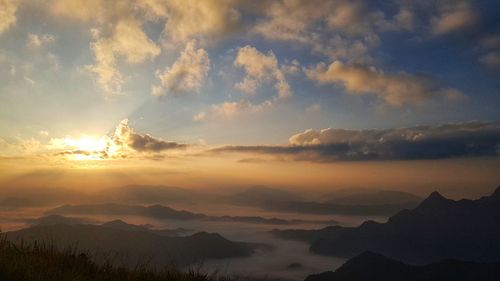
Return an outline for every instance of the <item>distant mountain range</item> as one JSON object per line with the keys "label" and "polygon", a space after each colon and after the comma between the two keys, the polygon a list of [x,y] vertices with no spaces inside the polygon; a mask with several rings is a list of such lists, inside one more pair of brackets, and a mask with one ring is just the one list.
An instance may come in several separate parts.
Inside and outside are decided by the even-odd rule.
{"label": "distant mountain range", "polygon": [[[117,220],[110,221],[99,225],[105,227],[112,228],[120,230],[133,231],[139,231],[148,232],[164,236],[176,236],[183,235],[189,233],[193,233],[194,231],[182,228],[168,229],[155,229],[150,225],[139,225],[129,224],[121,220],[117,219]],[[54,214],[34,219],[27,220],[27,223],[31,226],[40,226],[65,225],[73,225],[88,224],[97,225],[96,221],[92,219],[83,218],[75,217],[68,217],[60,215]]]}
{"label": "distant mountain range", "polygon": [[285,190],[266,187],[259,186],[255,186],[239,192],[229,195],[220,197],[218,200],[221,202],[227,203],[240,206],[252,206],[261,207],[277,202],[302,201],[302,196],[296,193],[289,191]]}
{"label": "distant mountain range", "polygon": [[276,218],[266,218],[258,216],[211,216],[199,213],[194,213],[187,211],[173,209],[165,206],[159,205],[144,206],[140,205],[127,205],[121,204],[107,203],[105,204],[77,205],[64,205],[50,210],[45,213],[50,214],[62,214],[97,215],[133,215],[153,218],[158,219],[185,220],[223,221],[232,222],[240,222],[258,224],[287,225],[308,223],[331,224],[336,222],[332,220],[328,221],[287,220]]}
{"label": "distant mountain range", "polygon": [[219,198],[219,202],[242,206],[252,206],[271,211],[316,214],[362,215],[383,216],[392,215],[402,209],[416,207],[422,198],[410,193],[398,191],[369,191],[357,192],[354,189],[351,194],[344,192],[337,195],[333,194],[328,195],[329,200],[321,202],[305,200],[300,194],[284,190],[264,187],[254,187],[235,194]]}
{"label": "distant mountain range", "polygon": [[426,263],[450,258],[454,259],[483,262],[500,261],[500,186],[492,195],[476,200],[463,199],[459,201],[447,199],[435,192],[422,202],[414,209],[401,211],[392,217],[385,223],[377,223],[369,220],[358,227],[345,227],[335,226],[317,230],[276,230],[271,233],[281,238],[307,241],[311,244],[310,251],[318,254],[350,258],[367,251],[373,251],[405,262],[418,263]]}
{"label": "distant mountain range", "polygon": [[304,281],[493,281],[500,280],[500,263],[486,263],[466,262],[455,260],[446,260],[421,266],[409,265],[383,256],[372,252],[365,252],[348,261],[336,270],[308,276]]}
{"label": "distant mountain range", "polygon": [[36,242],[55,246],[62,249],[77,247],[79,251],[87,251],[97,258],[106,262],[106,258],[113,257],[113,262],[125,263],[132,266],[142,263],[147,263],[153,266],[162,266],[173,263],[180,266],[215,258],[243,257],[251,255],[255,249],[262,246],[258,244],[231,241],[215,233],[199,232],[189,236],[178,237],[172,236],[167,236],[164,230],[153,230],[143,226],[132,225],[118,220],[99,225],[81,224],[64,224],[42,225],[5,233],[1,235],[12,242],[28,244]]}

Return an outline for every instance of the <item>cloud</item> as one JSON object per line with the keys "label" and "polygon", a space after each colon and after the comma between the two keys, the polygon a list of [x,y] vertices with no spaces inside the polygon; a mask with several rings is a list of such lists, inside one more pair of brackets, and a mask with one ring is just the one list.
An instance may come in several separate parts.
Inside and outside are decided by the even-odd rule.
{"label": "cloud", "polygon": [[143,0],[137,3],[152,16],[158,19],[165,19],[164,35],[169,42],[178,43],[188,42],[193,39],[208,39],[221,38],[234,31],[239,25],[241,14],[234,8],[234,4],[238,1],[228,0],[217,0],[195,1],[173,0],[169,1],[153,0]]}
{"label": "cloud", "polygon": [[483,53],[479,58],[479,62],[487,66],[495,68],[500,68],[500,34],[494,34],[485,37],[481,40],[480,44],[480,48]]}
{"label": "cloud", "polygon": [[93,31],[96,41],[91,44],[91,50],[94,52],[95,64],[87,67],[89,71],[93,72],[98,76],[97,81],[104,93],[109,96],[116,95],[121,93],[121,87],[123,83],[123,78],[120,72],[117,68],[117,57],[123,57],[128,64],[137,64],[154,58],[160,54],[160,49],[142,30],[139,22],[131,18],[120,20],[113,28],[112,35],[107,38],[101,38],[98,30],[94,29]]}
{"label": "cloud", "polygon": [[35,34],[30,33],[29,35],[28,33],[27,46],[28,48],[32,48],[34,49],[39,48],[47,44],[51,43],[55,41],[55,36],[51,34],[45,34],[41,35]]}
{"label": "cloud", "polygon": [[479,59],[480,62],[488,66],[498,68],[500,67],[500,51],[496,51],[498,52],[490,52],[486,54],[481,56]]}
{"label": "cloud", "polygon": [[200,112],[193,116],[193,120],[196,121],[201,121],[205,120],[207,116],[206,112],[202,111],[203,112]]}
{"label": "cloud", "polygon": [[98,22],[102,22],[108,19],[111,15],[113,8],[112,3],[125,2],[123,1],[109,1],[108,6],[104,0],[53,0],[50,6],[50,9],[55,15],[69,18],[85,22],[96,20]]}
{"label": "cloud", "polygon": [[49,132],[46,130],[40,130],[39,133],[39,135],[45,137],[49,136]]}
{"label": "cloud", "polygon": [[320,53],[328,56],[332,59],[342,59],[359,62],[371,59],[368,52],[379,44],[378,32],[408,30],[413,28],[412,15],[408,10],[401,9],[392,19],[383,12],[366,3],[369,1],[349,1],[345,0],[335,1],[326,1],[318,0],[302,1],[286,0],[284,1],[275,1],[263,8],[265,17],[259,21],[253,28],[254,32],[270,40],[289,41],[299,43],[312,48],[314,52]]}
{"label": "cloud", "polygon": [[116,128],[115,133],[112,139],[117,145],[124,146],[128,147],[136,151],[141,152],[158,152],[175,149],[180,149],[188,146],[185,144],[180,144],[175,142],[167,141],[154,137],[148,134],[144,134],[136,133],[128,124],[128,119],[123,119],[120,123]]}
{"label": "cloud", "polygon": [[321,105],[319,104],[313,104],[311,105],[306,108],[306,112],[320,112],[321,110]]}
{"label": "cloud", "polygon": [[469,2],[470,1],[443,1],[439,7],[440,13],[437,17],[434,17],[431,21],[431,30],[434,35],[440,35],[444,34],[463,30],[471,27],[475,25],[478,21],[478,17],[475,11]]}
{"label": "cloud", "polygon": [[194,40],[187,43],[185,49],[181,52],[180,56],[171,67],[167,67],[163,73],[157,70],[157,76],[161,81],[161,85],[153,87],[153,94],[157,96],[173,95],[182,93],[193,92],[198,92],[202,86],[210,68],[210,61],[207,52],[202,48],[196,48],[196,43]]}
{"label": "cloud", "polygon": [[269,108],[272,108],[274,104],[274,100],[266,100],[260,103],[253,103],[245,99],[238,101],[228,101],[217,104],[212,104],[208,111],[202,111],[197,114],[193,117],[193,120],[198,121],[204,121],[209,119],[220,118],[233,118],[246,113],[257,113]]}
{"label": "cloud", "polygon": [[247,45],[247,46],[240,48],[236,57],[233,63],[236,66],[241,67],[245,70],[246,74],[245,78],[240,82],[235,85],[236,88],[244,92],[251,94],[255,94],[257,88],[264,82],[273,79],[275,83],[274,86],[278,92],[278,99],[290,98],[293,94],[284,74],[280,68],[277,60],[273,52],[269,51],[267,55],[259,51],[254,47]]}
{"label": "cloud", "polygon": [[[253,102],[246,97],[238,101],[227,101],[212,105],[208,111],[201,111],[192,118],[196,121],[201,121],[213,118],[232,118],[240,115],[244,113],[255,113],[273,107],[276,102],[292,97],[293,93],[288,83],[282,70],[284,66],[280,66],[273,52],[269,51],[266,55],[255,48],[248,45],[239,49],[233,64],[244,69],[246,74],[243,80],[235,84],[235,88],[252,96],[256,94],[258,88],[264,83],[273,83],[276,90],[277,94],[257,103]],[[294,61],[287,65],[288,68],[298,67],[298,61]]]}
{"label": "cloud", "polygon": [[10,156],[17,155],[22,154],[20,155],[25,155],[33,153],[39,151],[42,147],[41,143],[37,140],[33,138],[28,139],[16,138],[12,141],[8,141],[0,137],[0,155],[4,156],[8,155]]}
{"label": "cloud", "polygon": [[17,9],[19,4],[19,0],[0,0],[0,35],[6,31],[12,26],[15,25],[17,19],[16,16]]}
{"label": "cloud", "polygon": [[338,84],[343,86],[348,93],[352,94],[373,95],[392,106],[413,105],[421,104],[433,98],[441,98],[449,100],[463,99],[465,96],[457,90],[449,88],[443,88],[433,79],[427,76],[414,75],[403,72],[388,74],[376,69],[360,65],[348,65],[336,60],[328,66],[322,63],[313,68],[305,69],[305,72],[308,78],[322,84]]}
{"label": "cloud", "polygon": [[141,6],[154,17],[162,19],[166,19],[164,31],[165,36],[170,42],[179,43],[187,42],[195,38],[202,39],[206,39],[221,38],[234,31],[239,25],[241,15],[234,7],[237,1],[231,0],[207,0],[203,1],[181,0],[172,0],[168,1],[154,0],[143,0],[138,3]]}
{"label": "cloud", "polygon": [[210,153],[244,153],[270,155],[286,157],[291,160],[299,160],[319,162],[365,160],[405,160],[440,159],[458,157],[485,156],[500,156],[500,123],[470,122],[464,123],[447,124],[439,126],[419,126],[407,128],[379,130],[363,130],[325,129],[317,131],[311,129],[290,137],[288,145],[278,146],[228,146],[211,149]]}

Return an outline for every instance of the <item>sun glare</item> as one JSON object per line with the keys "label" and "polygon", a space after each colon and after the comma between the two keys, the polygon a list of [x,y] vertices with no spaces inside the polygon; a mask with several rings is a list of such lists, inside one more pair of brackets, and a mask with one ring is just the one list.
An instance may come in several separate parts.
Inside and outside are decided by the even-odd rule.
{"label": "sun glare", "polygon": [[102,159],[102,153],[107,151],[110,143],[109,139],[105,136],[100,137],[87,135],[83,135],[82,137],[78,138],[68,137],[70,136],[59,139],[51,139],[51,147],[57,149],[61,149],[70,150],[74,153],[67,155],[69,159],[74,160],[98,160]]}

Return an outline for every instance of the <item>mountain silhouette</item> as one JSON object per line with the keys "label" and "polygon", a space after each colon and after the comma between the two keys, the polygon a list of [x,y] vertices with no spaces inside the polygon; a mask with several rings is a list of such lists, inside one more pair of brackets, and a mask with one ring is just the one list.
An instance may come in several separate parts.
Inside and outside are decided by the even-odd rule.
{"label": "mountain silhouette", "polygon": [[266,187],[259,186],[255,186],[240,192],[230,195],[219,198],[219,201],[235,205],[242,206],[248,206],[265,207],[267,204],[276,202],[299,201],[302,199],[300,195],[290,191]]}
{"label": "mountain silhouette", "polygon": [[46,245],[52,245],[58,248],[65,249],[73,247],[77,247],[79,251],[87,251],[91,253],[96,253],[96,258],[114,255],[118,261],[130,265],[136,265],[146,261],[153,266],[163,266],[173,263],[179,265],[185,265],[210,259],[218,258],[242,257],[251,255],[260,245],[250,243],[230,241],[218,234],[214,233],[201,232],[188,236],[178,237],[162,235],[148,230],[142,226],[135,226],[119,221],[115,221],[102,225],[78,224],[69,225],[61,224],[36,226],[20,230],[3,233],[1,238],[20,244],[42,243]]}
{"label": "mountain silhouette", "polygon": [[241,192],[223,197],[218,201],[235,205],[251,206],[258,207],[264,210],[271,211],[314,214],[333,214],[356,215],[375,215],[386,216],[395,214],[398,211],[405,208],[413,208],[423,199],[413,194],[404,192],[387,190],[377,191],[365,191],[361,193],[349,194],[345,194],[332,198],[323,202],[309,201],[304,200],[299,194],[283,190],[263,187],[254,187]]}
{"label": "mountain silhouette", "polygon": [[406,262],[417,263],[425,263],[447,259],[456,259],[469,261],[488,262],[500,261],[500,186],[492,195],[475,200],[464,199],[456,201],[445,198],[437,192],[433,192],[415,208],[411,210],[403,210],[393,216],[385,223],[380,223],[368,221],[357,227],[329,227],[319,230],[306,231],[302,230],[295,230],[273,231],[273,234],[283,238],[307,241],[311,243],[310,250],[318,254],[350,258],[366,251],[378,252],[385,256]]}
{"label": "mountain silhouette", "polygon": [[69,214],[88,215],[116,215],[120,216],[129,215],[140,216],[158,219],[188,220],[238,222],[258,224],[263,224],[286,225],[306,223],[316,223],[327,224],[334,223],[334,221],[318,221],[296,220],[288,220],[276,218],[266,218],[258,216],[213,216],[181,210],[177,210],[166,206],[156,204],[151,206],[133,205],[128,205],[112,203],[105,203],[103,204],[73,205],[64,205],[47,211],[46,214],[60,214],[65,215]]}
{"label": "mountain silhouette", "polygon": [[413,207],[417,206],[418,204],[423,198],[420,197],[411,193],[401,191],[389,190],[379,190],[375,191],[368,191],[346,195],[340,196],[336,196],[324,202],[327,203],[333,203],[347,205],[403,205],[407,204],[414,205]]}
{"label": "mountain silhouette", "polygon": [[409,265],[383,256],[372,252],[365,252],[348,261],[336,270],[308,276],[304,281],[408,281],[489,281],[500,280],[500,263],[485,263],[467,262],[455,260],[446,260],[421,266]]}

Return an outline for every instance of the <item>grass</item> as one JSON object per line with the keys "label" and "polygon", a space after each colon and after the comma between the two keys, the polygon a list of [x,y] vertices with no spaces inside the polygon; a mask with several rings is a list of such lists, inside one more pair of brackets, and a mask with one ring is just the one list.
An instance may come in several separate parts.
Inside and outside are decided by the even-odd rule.
{"label": "grass", "polygon": [[0,245],[0,280],[5,281],[102,281],[197,281],[230,281],[231,278],[221,277],[214,273],[212,274],[204,273],[199,270],[193,270],[181,271],[171,266],[160,270],[148,268],[147,266],[139,265],[132,269],[124,266],[117,266],[110,262],[98,263],[94,261],[86,254],[78,251],[76,247],[64,249],[57,249],[56,247],[35,243],[28,245],[18,245],[1,238]]}

